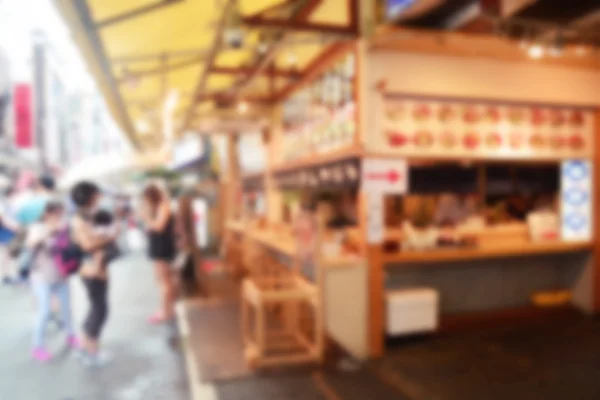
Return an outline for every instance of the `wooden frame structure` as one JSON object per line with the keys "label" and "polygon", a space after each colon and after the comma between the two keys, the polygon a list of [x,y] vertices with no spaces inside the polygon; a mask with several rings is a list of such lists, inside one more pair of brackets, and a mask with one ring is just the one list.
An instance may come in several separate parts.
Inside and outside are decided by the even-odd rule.
{"label": "wooden frame structure", "polygon": [[[384,304],[386,265],[393,263],[420,263],[430,264],[471,260],[485,260],[526,254],[533,258],[551,254],[563,254],[580,253],[591,254],[591,263],[586,267],[586,271],[591,271],[590,289],[593,294],[593,312],[600,312],[600,262],[597,261],[598,238],[595,234],[591,242],[543,244],[536,244],[510,250],[504,249],[476,249],[465,252],[439,252],[430,255],[413,253],[390,255],[385,252],[381,244],[363,243],[362,256],[368,266],[365,282],[368,288],[368,356],[375,357],[382,355],[385,349],[384,342],[385,309]],[[353,48],[360,53],[358,65],[357,119],[358,133],[354,147],[338,152],[312,156],[284,163],[271,164],[265,173],[265,180],[273,181],[273,176],[306,170],[335,161],[350,157],[367,158],[372,157],[393,158],[398,156],[371,150],[365,145],[367,138],[366,133],[373,134],[372,116],[367,115],[369,111],[366,103],[372,101],[373,95],[369,93],[377,90],[369,76],[373,67],[364,61],[368,54],[381,52],[394,53],[396,44],[388,47],[385,43],[385,34],[369,41],[363,40],[337,45],[337,55]],[[301,79],[286,94],[291,94],[315,77],[334,62],[336,54],[324,56],[320,63],[314,67],[313,73],[307,74]],[[533,316],[531,307],[508,312],[488,313],[481,315],[482,321],[492,318],[517,318],[521,315]],[[366,228],[367,214],[365,193],[359,195],[359,224],[363,237],[366,237]],[[582,71],[580,75],[598,72],[597,68],[593,69],[588,61],[584,60],[569,65],[577,71]],[[594,103],[582,103],[594,109],[596,125],[594,132],[600,134],[600,99],[596,99]],[[600,140],[594,140],[594,156],[590,159],[593,163],[595,175],[600,173],[597,155],[600,151]],[[468,320],[471,325],[477,318],[460,317],[446,320],[443,326],[454,326],[460,321]],[[600,210],[594,202],[594,232],[600,231]],[[426,52],[425,57],[432,54],[438,57],[451,57],[452,50]],[[544,160],[521,160],[526,163],[533,164],[540,162],[557,161],[555,157]],[[471,94],[462,95],[453,93],[449,96],[464,99],[474,98]],[[278,148],[277,135],[267,146]],[[594,195],[600,197],[599,185],[594,185]],[[468,62],[470,56],[459,54],[459,58]],[[485,160],[485,157],[475,157],[470,160]],[[323,295],[324,304],[328,303],[327,295]],[[505,101],[503,96],[492,100]],[[423,96],[433,96],[428,91]],[[512,55],[510,62],[517,62]],[[271,185],[269,190],[278,190]],[[326,325],[326,334],[331,334]],[[508,102],[517,101],[509,97]],[[557,103],[554,97],[550,102]],[[411,53],[415,58],[420,55]]]}

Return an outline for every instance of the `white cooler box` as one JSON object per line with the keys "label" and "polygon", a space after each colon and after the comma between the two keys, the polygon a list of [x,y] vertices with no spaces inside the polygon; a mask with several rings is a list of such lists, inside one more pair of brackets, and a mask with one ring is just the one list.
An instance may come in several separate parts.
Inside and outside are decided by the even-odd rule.
{"label": "white cooler box", "polygon": [[386,331],[389,336],[396,336],[423,333],[435,331],[438,327],[439,317],[439,295],[436,290],[427,288],[419,288],[417,289],[412,289],[392,291],[386,293],[387,324]]}

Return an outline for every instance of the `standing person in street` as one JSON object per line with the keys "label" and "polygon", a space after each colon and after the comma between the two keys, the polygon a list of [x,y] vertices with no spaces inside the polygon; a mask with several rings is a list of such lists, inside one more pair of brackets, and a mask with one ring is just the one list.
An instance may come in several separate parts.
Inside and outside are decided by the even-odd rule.
{"label": "standing person in street", "polygon": [[13,247],[21,226],[16,222],[12,206],[12,199],[15,193],[14,188],[9,188],[6,192],[3,200],[0,204],[0,276],[2,279],[2,283],[7,284],[12,283],[14,278],[12,269],[13,265],[13,256],[11,247]]}
{"label": "standing person in street", "polygon": [[93,183],[84,181],[75,185],[71,192],[71,197],[77,208],[77,212],[71,221],[71,229],[73,241],[78,245],[85,254],[84,260],[80,269],[80,274],[88,295],[90,308],[83,327],[82,348],[83,363],[90,366],[102,366],[109,360],[99,352],[99,340],[108,315],[109,308],[108,299],[109,276],[106,265],[103,261],[102,252],[106,246],[115,241],[119,232],[115,230],[113,234],[109,236],[98,235],[94,230],[93,220],[101,195],[100,189]]}
{"label": "standing person in street", "polygon": [[[54,178],[49,175],[44,175],[36,179],[35,177],[25,179],[32,179],[26,186],[30,186],[30,190],[26,190],[21,195],[21,199],[14,200],[19,204],[15,205],[15,218],[24,228],[24,235],[28,227],[40,221],[47,204],[51,201],[56,201],[55,186]],[[32,260],[32,251],[25,246],[22,250],[18,260],[18,267],[21,280],[25,280],[28,278],[30,265]]]}
{"label": "standing person in street", "polygon": [[172,212],[170,200],[166,193],[153,183],[145,189],[143,196],[145,203],[144,221],[148,234],[149,256],[153,263],[157,280],[161,291],[162,308],[148,319],[151,324],[158,324],[171,321],[174,317],[175,286],[172,274],[171,265],[176,256],[175,229],[175,219]]}
{"label": "standing person in street", "polygon": [[77,348],[78,342],[73,330],[69,289],[67,277],[61,274],[52,254],[52,243],[53,237],[64,225],[64,208],[60,203],[48,202],[40,222],[34,224],[30,227],[25,244],[33,250],[31,277],[31,283],[38,302],[37,316],[34,333],[33,351],[32,355],[34,359],[43,362],[50,360],[52,355],[44,348],[44,339],[45,331],[51,315],[51,301],[53,295],[59,300],[61,315],[61,321],[67,333],[67,344],[73,348]]}

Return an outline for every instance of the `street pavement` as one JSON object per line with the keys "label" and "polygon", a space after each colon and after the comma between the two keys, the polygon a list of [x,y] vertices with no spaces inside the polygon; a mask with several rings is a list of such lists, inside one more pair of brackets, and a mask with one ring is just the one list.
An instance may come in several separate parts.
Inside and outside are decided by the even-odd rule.
{"label": "street pavement", "polygon": [[[111,266],[110,313],[104,336],[104,347],[112,357],[112,363],[102,368],[83,368],[73,354],[64,348],[64,336],[52,325],[48,332],[48,346],[55,356],[52,362],[46,365],[33,362],[30,357],[31,337],[34,314],[34,302],[32,296],[26,288],[0,287],[0,399],[37,400],[189,400],[187,377],[183,358],[177,344],[175,328],[149,326],[145,320],[157,308],[158,294],[154,284],[153,272],[149,261],[140,255],[130,255]],[[87,309],[87,300],[78,276],[71,281],[74,317],[79,329]]]}

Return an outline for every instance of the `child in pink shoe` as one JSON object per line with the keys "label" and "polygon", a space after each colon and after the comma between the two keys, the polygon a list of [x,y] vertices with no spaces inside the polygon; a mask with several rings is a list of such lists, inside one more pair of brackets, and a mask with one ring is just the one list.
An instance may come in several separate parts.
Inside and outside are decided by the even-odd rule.
{"label": "child in pink shoe", "polygon": [[26,245],[33,253],[31,277],[31,284],[38,303],[38,308],[34,332],[33,349],[33,358],[39,361],[44,362],[51,360],[51,354],[44,348],[44,341],[45,331],[51,315],[51,300],[53,295],[58,299],[62,322],[67,334],[67,344],[71,347],[77,347],[78,342],[74,334],[71,315],[71,309],[69,288],[67,277],[62,274],[57,266],[51,253],[51,242],[54,234],[58,232],[64,225],[64,207],[59,203],[49,202],[46,207],[41,221],[30,227],[26,240]]}

